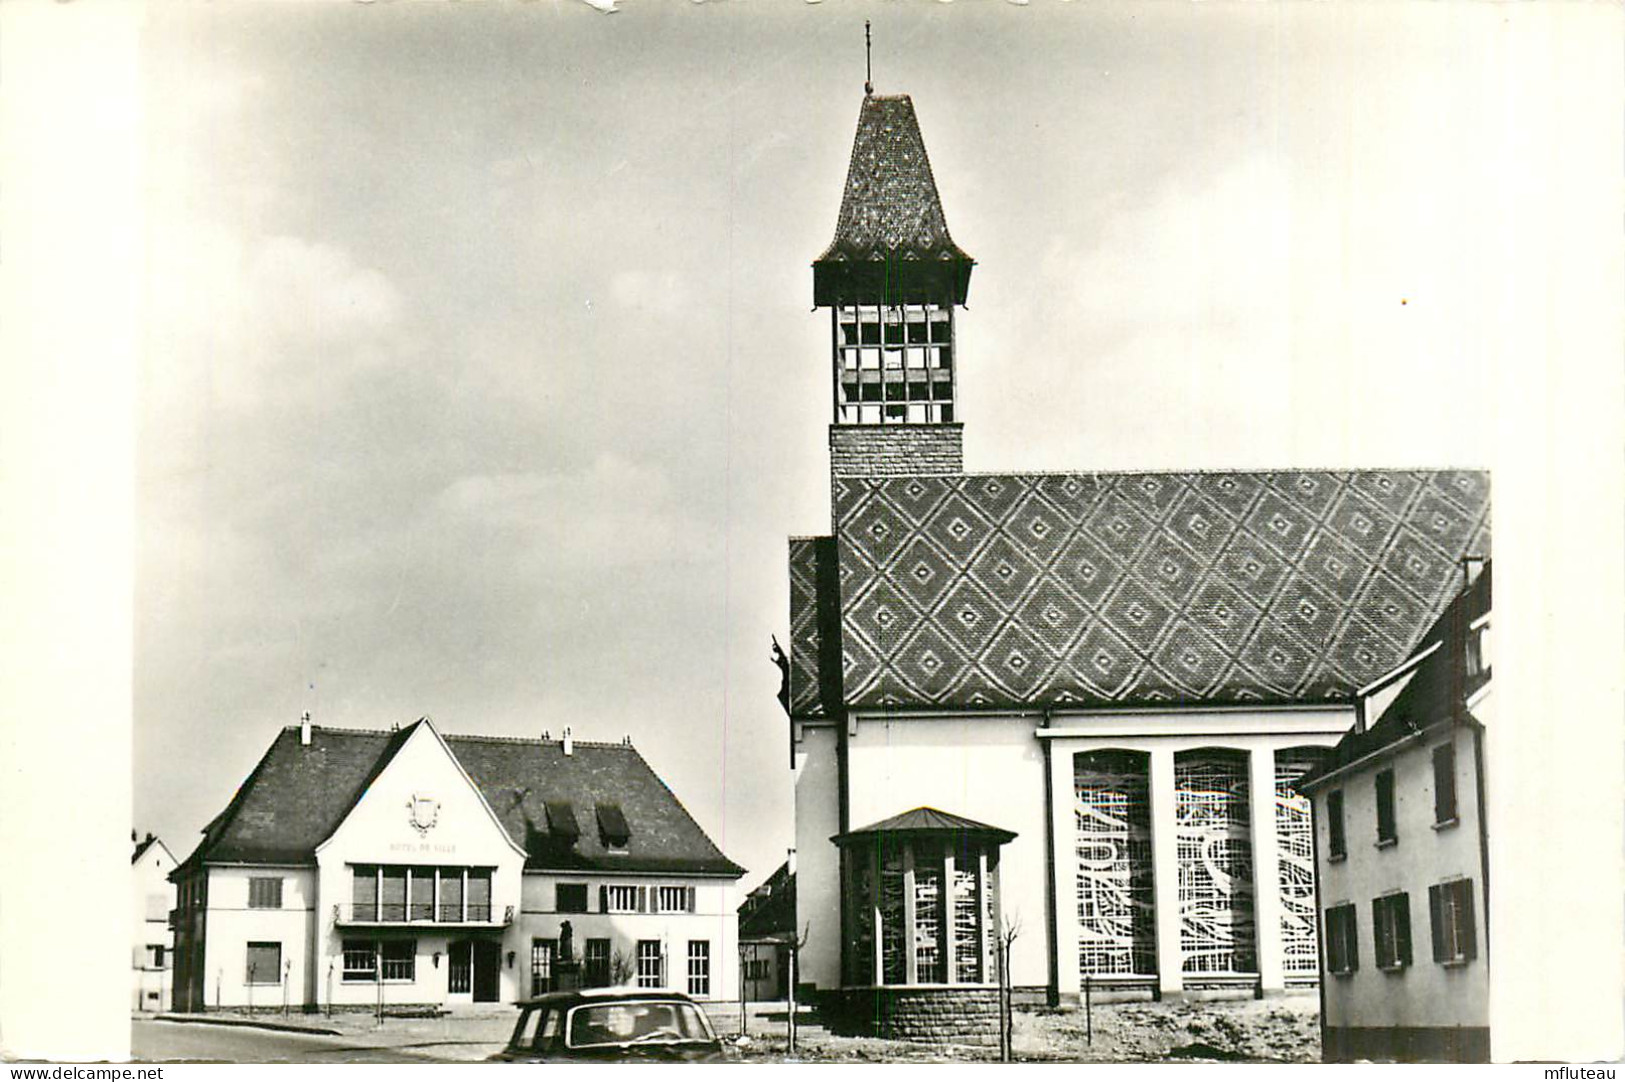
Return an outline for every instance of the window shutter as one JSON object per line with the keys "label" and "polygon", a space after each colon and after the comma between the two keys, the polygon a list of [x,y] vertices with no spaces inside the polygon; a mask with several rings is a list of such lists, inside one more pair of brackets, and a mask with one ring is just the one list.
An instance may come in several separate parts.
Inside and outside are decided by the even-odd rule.
{"label": "window shutter", "polygon": [[1412,961],[1411,941],[1409,915],[1409,893],[1395,896],[1394,905],[1396,947],[1398,960],[1401,965],[1409,966]]}
{"label": "window shutter", "polygon": [[1476,931],[1474,913],[1474,900],[1471,880],[1464,879],[1455,884],[1460,895],[1460,925],[1458,933],[1463,958],[1470,960],[1476,957]]}
{"label": "window shutter", "polygon": [[607,885],[600,885],[599,896],[599,912],[604,913],[609,913],[608,889]]}
{"label": "window shutter", "polygon": [[1347,969],[1351,972],[1358,971],[1359,965],[1357,908],[1351,904],[1345,908],[1347,936]]}
{"label": "window shutter", "polygon": [[696,902],[696,888],[692,886],[686,887],[686,912],[693,913],[697,911]]}
{"label": "window shutter", "polygon": [[1435,790],[1435,822],[1443,823],[1456,818],[1455,765],[1454,744],[1448,743],[1435,748],[1433,752],[1433,759]]}
{"label": "window shutter", "polygon": [[649,913],[648,894],[648,888],[644,886],[637,887],[637,911],[640,913]]}
{"label": "window shutter", "polygon": [[1446,947],[1444,937],[1443,885],[1431,885],[1429,889],[1429,899],[1433,960],[1438,963],[1446,960]]}
{"label": "window shutter", "polygon": [[651,913],[659,913],[663,911],[660,894],[662,889],[658,886],[650,889],[650,901],[649,908]]}

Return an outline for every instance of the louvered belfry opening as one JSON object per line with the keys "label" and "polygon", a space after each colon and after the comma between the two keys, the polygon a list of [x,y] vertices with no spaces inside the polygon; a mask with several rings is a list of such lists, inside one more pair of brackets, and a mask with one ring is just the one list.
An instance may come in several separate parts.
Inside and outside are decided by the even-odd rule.
{"label": "louvered belfry opening", "polygon": [[831,309],[835,425],[944,425],[958,422],[954,308],[965,303],[973,260],[955,244],[949,232],[912,102],[906,95],[869,95],[862,104],[835,236],[814,265],[814,304]]}

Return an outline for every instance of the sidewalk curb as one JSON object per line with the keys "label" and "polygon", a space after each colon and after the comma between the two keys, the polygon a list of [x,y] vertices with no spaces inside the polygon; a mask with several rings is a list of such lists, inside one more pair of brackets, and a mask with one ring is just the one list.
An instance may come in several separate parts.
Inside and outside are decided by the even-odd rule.
{"label": "sidewalk curb", "polygon": [[152,1021],[192,1023],[221,1026],[251,1028],[266,1030],[332,1036],[345,1036],[342,1032],[330,1028],[275,1022],[201,1015],[158,1014],[149,1017]]}

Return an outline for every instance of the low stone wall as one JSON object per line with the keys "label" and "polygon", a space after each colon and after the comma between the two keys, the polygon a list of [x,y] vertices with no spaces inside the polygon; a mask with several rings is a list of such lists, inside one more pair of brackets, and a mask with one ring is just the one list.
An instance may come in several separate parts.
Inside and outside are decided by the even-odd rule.
{"label": "low stone wall", "polygon": [[843,990],[827,998],[823,1009],[832,1030],[852,1034],[929,1043],[969,1045],[998,1045],[998,989],[981,987],[882,987]]}

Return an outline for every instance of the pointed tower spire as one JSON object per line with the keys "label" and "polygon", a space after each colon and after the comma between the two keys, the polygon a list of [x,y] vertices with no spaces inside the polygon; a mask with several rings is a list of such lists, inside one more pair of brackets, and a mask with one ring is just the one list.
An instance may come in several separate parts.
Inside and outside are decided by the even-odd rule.
{"label": "pointed tower spire", "polygon": [[[915,440],[932,452],[899,456],[895,472],[956,472],[960,467],[956,413],[955,307],[965,304],[973,261],[951,238],[911,99],[905,95],[866,95],[862,102],[834,239],[814,263],[814,305],[832,308],[835,427],[841,430],[871,426],[931,426],[936,432],[898,433],[896,439]],[[863,450],[854,457],[838,452],[834,468],[840,473],[868,471],[878,462],[869,451],[880,446],[858,432],[832,432],[832,445]]]}

